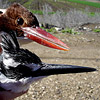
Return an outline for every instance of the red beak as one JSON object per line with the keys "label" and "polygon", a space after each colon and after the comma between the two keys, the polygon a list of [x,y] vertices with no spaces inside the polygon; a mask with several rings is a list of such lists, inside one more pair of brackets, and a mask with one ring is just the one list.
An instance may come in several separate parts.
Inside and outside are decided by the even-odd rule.
{"label": "red beak", "polygon": [[24,31],[24,35],[30,39],[36,42],[45,46],[50,47],[56,49],[67,51],[68,51],[68,49],[69,47],[57,38],[52,35],[49,33],[45,31],[39,27],[34,28],[30,27],[23,27],[22,30]]}

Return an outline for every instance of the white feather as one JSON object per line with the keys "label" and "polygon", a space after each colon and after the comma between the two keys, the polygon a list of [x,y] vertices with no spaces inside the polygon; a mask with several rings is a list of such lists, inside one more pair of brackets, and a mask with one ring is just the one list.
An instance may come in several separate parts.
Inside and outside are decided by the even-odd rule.
{"label": "white feather", "polygon": [[11,90],[11,91],[16,93],[23,92],[29,89],[30,84],[33,82],[35,82],[45,77],[46,76],[33,77],[23,78],[17,81],[14,79],[10,79],[6,77],[6,76],[1,73],[0,74],[0,86],[5,89],[7,90]]}
{"label": "white feather", "polygon": [[9,69],[8,65],[9,66],[16,67],[20,64],[19,62],[15,62],[14,59],[10,58],[7,59],[3,58],[3,62],[5,66],[5,68]]}
{"label": "white feather", "polygon": [[10,57],[8,53],[3,52],[2,54],[3,58],[3,62],[5,66],[5,68],[9,69],[9,66],[16,67],[21,63],[15,61],[14,59]]}

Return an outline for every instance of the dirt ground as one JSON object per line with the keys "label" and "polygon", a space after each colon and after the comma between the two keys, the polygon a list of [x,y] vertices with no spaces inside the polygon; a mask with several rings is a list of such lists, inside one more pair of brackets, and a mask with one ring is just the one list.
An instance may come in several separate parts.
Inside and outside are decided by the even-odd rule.
{"label": "dirt ground", "polygon": [[100,34],[83,34],[79,35],[61,34],[54,35],[66,43],[70,48],[70,50],[68,51],[62,51],[49,48],[42,46],[34,42],[27,41],[29,42],[27,44],[26,41],[21,41],[20,39],[21,46],[30,50],[33,52],[34,52],[41,58],[43,62],[47,63],[64,64],[77,65],[91,67],[95,68],[99,71],[84,73],[70,74],[58,75],[50,76],[41,80],[42,81],[35,82],[31,85],[29,90],[28,93],[14,100],[100,100]]}

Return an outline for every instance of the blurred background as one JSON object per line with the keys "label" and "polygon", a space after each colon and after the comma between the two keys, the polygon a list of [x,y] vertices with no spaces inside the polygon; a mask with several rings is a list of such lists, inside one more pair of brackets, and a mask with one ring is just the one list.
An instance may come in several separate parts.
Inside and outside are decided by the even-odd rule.
{"label": "blurred background", "polygon": [[[37,16],[38,19],[41,25],[40,25],[41,27],[47,29],[45,30],[52,33],[56,33],[60,30],[63,33],[67,32],[73,34],[79,34],[79,32],[77,32],[77,30],[81,30],[88,31],[98,32],[100,31],[99,27],[100,19],[100,0],[0,0],[0,8],[6,8],[10,5],[15,2],[17,2],[21,4],[28,9]],[[75,29],[76,31],[74,31]]]}

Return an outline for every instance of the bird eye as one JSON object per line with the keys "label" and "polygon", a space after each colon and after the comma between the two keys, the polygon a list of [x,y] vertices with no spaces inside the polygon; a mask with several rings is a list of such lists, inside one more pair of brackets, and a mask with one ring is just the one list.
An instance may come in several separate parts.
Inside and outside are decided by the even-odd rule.
{"label": "bird eye", "polygon": [[17,21],[18,26],[19,25],[23,25],[24,21],[22,18],[18,18]]}
{"label": "bird eye", "polygon": [[1,14],[4,12],[0,11],[0,15]]}

